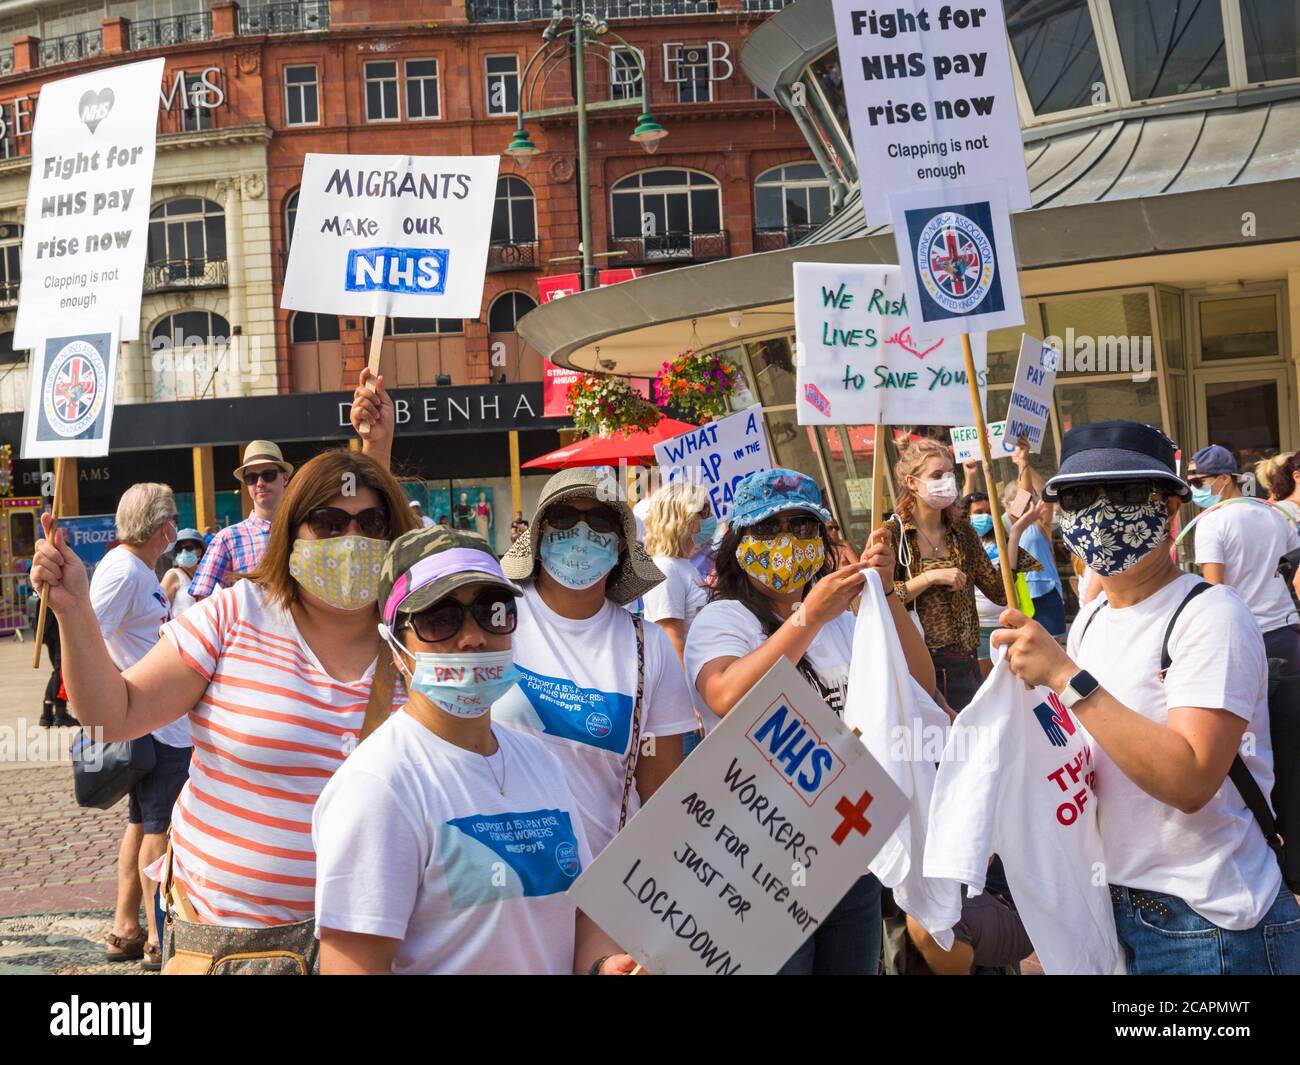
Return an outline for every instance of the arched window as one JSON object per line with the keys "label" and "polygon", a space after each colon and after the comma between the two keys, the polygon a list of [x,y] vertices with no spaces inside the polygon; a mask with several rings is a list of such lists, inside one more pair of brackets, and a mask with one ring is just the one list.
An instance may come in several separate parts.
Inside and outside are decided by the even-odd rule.
{"label": "arched window", "polygon": [[630,175],[615,183],[612,190],[613,234],[616,238],[657,237],[678,234],[716,234],[722,232],[721,213],[721,192],[718,182],[710,175],[692,171],[666,169],[646,171]]}
{"label": "arched window", "polygon": [[515,333],[518,319],[536,307],[536,302],[528,295],[522,292],[511,291],[501,294],[492,303],[489,309],[488,324],[488,333]]}
{"label": "arched window", "polygon": [[224,210],[219,204],[205,199],[186,197],[158,205],[151,211],[145,289],[151,291],[172,287],[203,287],[224,286],[226,282],[226,243]]}
{"label": "arched window", "polygon": [[0,223],[0,307],[17,305],[21,276],[21,247],[23,227],[20,223]]}
{"label": "arched window", "polygon": [[494,244],[519,244],[532,243],[537,240],[537,231],[534,193],[528,184],[518,177],[506,176],[498,178],[490,240]]}
{"label": "arched window", "polygon": [[285,247],[287,251],[291,244],[296,221],[299,199],[299,190],[295,190],[287,198],[285,202],[285,222],[286,230]]}
{"label": "arched window", "polygon": [[223,317],[210,311],[179,311],[164,316],[155,323],[151,331],[151,347],[156,351],[180,347],[204,347],[214,344],[223,344],[227,342],[230,332],[229,322]]}
{"label": "arched window", "polygon": [[13,331],[0,332],[0,365],[7,365],[24,361],[25,352],[15,351],[13,345],[14,335]]}
{"label": "arched window", "polygon": [[788,243],[792,243],[806,235],[829,218],[831,213],[830,185],[821,169],[815,162],[783,165],[769,170],[759,176],[755,183],[756,229],[762,233],[783,232]]}
{"label": "arched window", "polygon": [[293,314],[290,323],[291,340],[295,343],[315,343],[325,341],[336,341],[340,340],[339,320],[337,316],[302,312]]}

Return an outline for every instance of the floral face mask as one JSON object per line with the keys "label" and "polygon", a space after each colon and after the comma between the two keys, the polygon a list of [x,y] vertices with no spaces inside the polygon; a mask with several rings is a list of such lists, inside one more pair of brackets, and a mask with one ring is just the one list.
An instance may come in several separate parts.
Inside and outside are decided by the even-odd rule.
{"label": "floral face mask", "polygon": [[331,606],[344,610],[356,610],[374,606],[376,601],[382,564],[390,541],[350,535],[319,540],[299,539],[295,541],[289,560],[289,572],[302,588]]}
{"label": "floral face mask", "polygon": [[1090,569],[1103,576],[1113,576],[1130,568],[1158,547],[1168,537],[1169,521],[1165,502],[1161,500],[1134,505],[1116,505],[1103,495],[1088,506],[1076,511],[1060,511],[1060,528],[1063,540],[1068,549],[1087,564]]}

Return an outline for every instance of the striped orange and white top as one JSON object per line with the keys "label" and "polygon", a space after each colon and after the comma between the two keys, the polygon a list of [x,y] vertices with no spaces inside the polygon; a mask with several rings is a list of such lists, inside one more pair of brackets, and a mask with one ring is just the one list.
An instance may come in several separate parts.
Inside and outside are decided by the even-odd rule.
{"label": "striped orange and white top", "polygon": [[[201,917],[218,924],[241,927],[283,924],[311,919],[314,909],[315,865],[311,819],[316,798],[360,738],[374,667],[359,681],[345,684],[329,676],[300,634],[289,610],[269,602],[263,589],[248,580],[218,591],[161,630],[185,662],[209,682],[206,692],[190,713],[194,752],[189,778],[173,812],[172,835],[175,872]],[[394,693],[395,708],[406,699],[400,683]]]}

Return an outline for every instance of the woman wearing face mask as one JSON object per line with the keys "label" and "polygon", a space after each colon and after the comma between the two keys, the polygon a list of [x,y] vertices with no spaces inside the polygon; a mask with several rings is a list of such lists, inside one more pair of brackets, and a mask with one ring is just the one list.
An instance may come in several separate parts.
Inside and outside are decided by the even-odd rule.
{"label": "woman wearing face mask", "polygon": [[165,960],[167,971],[208,971],[215,959],[238,954],[277,952],[277,959],[216,965],[214,971],[310,971],[316,956],[313,922],[315,859],[309,813],[322,788],[353,747],[367,717],[382,719],[390,709],[392,672],[386,669],[371,698],[380,646],[376,602],[381,563],[391,537],[411,529],[415,521],[398,481],[367,455],[333,450],[308,461],[287,489],[257,574],[219,591],[164,627],[163,638],[140,662],[121,673],[113,667],[89,607],[84,566],[67,547],[62,531],[38,545],[32,575],[48,592],[65,637],[63,667],[69,694],[88,725],[101,727],[108,742],[140,736],[189,713],[195,751],[190,776],[173,812]]}
{"label": "woman wearing face mask", "polygon": [[[982,681],[978,660],[980,623],[973,590],[977,586],[991,602],[1005,607],[1006,598],[998,568],[991,562],[973,526],[961,517],[950,449],[933,439],[920,439],[904,450],[895,468],[895,481],[900,493],[894,519],[889,524],[899,557],[893,583],[902,602],[916,612],[936,671],[938,687],[950,707],[959,711],[969,703]],[[1036,514],[1033,507],[1011,526],[1007,548],[1018,572],[1038,570],[1038,561],[1018,547],[1021,535]]]}
{"label": "woman wearing face mask", "polygon": [[323,974],[520,974],[627,973],[636,965],[567,900],[565,892],[591,859],[576,803],[559,760],[539,738],[493,724],[489,708],[516,683],[511,634],[516,629],[519,588],[507,581],[485,541],[472,534],[436,528],[409,532],[394,542],[386,558],[379,589],[382,620],[378,628],[409,691],[405,706],[377,729],[328,783],[312,813],[317,854],[317,921]]}
{"label": "woman wearing face mask", "polygon": [[[748,475],[735,487],[728,525],[717,554],[717,581],[709,604],[699,613],[687,637],[686,668],[698,693],[718,716],[724,716],[782,656],[794,665],[837,714],[842,712],[853,642],[854,618],[848,611],[864,585],[863,569],[874,568],[880,574],[912,675],[926,692],[934,689],[934,673],[924,644],[892,591],[893,557],[885,530],[873,532],[862,561],[837,570],[831,557],[826,525],[832,516],[821,504],[821,492],[811,478],[794,470],[775,469]],[[874,877],[864,876],[856,884],[781,971],[788,974],[876,974],[881,944],[881,886]]]}
{"label": "woman wearing face mask", "polygon": [[[682,761],[681,735],[696,729],[695,712],[679,660],[665,631],[622,609],[665,579],[636,539],[636,521],[611,468],[591,467],[558,472],[545,485],[531,524],[502,560],[504,576],[522,586],[513,655],[521,679],[492,709],[495,721],[539,735],[560,759],[579,806],[593,855],[598,855],[625,822]],[[643,735],[654,735],[654,745],[642,750]]]}
{"label": "woman wearing face mask", "polygon": [[183,529],[178,533],[174,555],[175,566],[167,571],[160,583],[172,606],[172,617],[179,616],[197,603],[189,593],[189,587],[198,564],[205,550],[205,543],[201,534],[195,529]]}
{"label": "woman wearing face mask", "polygon": [[1171,557],[1171,526],[1191,488],[1175,473],[1175,445],[1158,428],[1118,420],[1078,427],[1064,435],[1060,470],[1047,484],[1046,495],[1059,506],[1061,535],[1068,548],[1098,574],[1104,593],[1077,615],[1064,650],[1035,622],[1010,609],[992,643],[1005,647],[1011,669],[1030,684],[1051,686],[1060,696],[1063,715],[1082,724],[1091,740],[1100,835],[1118,935],[1129,974],[1299,974],[1300,970],[1300,907],[1283,883],[1279,866],[1237,783],[1253,784],[1266,806],[1274,781],[1264,643],[1250,609],[1235,593],[1181,572]]}

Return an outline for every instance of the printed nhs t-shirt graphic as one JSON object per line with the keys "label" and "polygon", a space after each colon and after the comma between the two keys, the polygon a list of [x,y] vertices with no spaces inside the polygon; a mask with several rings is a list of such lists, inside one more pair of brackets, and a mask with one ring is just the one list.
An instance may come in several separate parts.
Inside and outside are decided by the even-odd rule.
{"label": "printed nhs t-shirt graphic", "polygon": [[630,694],[580,687],[571,679],[545,676],[516,663],[521,675],[516,687],[494,705],[493,714],[497,720],[532,727],[543,733],[622,755],[629,743],[633,698]]}
{"label": "printed nhs t-shirt graphic", "polygon": [[905,210],[908,235],[914,254],[917,287],[921,303],[920,320],[929,322],[1005,310],[998,251],[989,203],[985,201],[967,204],[938,206]]}
{"label": "printed nhs t-shirt graphic", "polygon": [[442,828],[439,859],[445,871],[448,892],[452,905],[460,910],[504,899],[546,896],[567,891],[582,869],[578,844],[569,813],[558,809],[540,809],[530,811],[475,815],[449,820]]}
{"label": "printed nhs t-shirt graphic", "polygon": [[1068,742],[1068,736],[1074,736],[1075,726],[1063,701],[1052,691],[1046,701],[1037,705],[1033,710],[1034,715],[1051,743],[1057,747],[1065,747]]}

